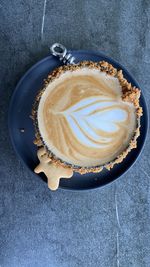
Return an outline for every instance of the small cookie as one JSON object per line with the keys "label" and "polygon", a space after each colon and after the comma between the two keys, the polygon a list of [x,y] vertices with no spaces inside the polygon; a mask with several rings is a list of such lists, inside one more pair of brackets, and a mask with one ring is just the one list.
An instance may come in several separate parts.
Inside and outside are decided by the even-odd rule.
{"label": "small cookie", "polygon": [[44,172],[47,177],[48,181],[48,186],[51,190],[55,190],[59,187],[59,183],[61,178],[71,178],[73,175],[73,171],[69,168],[64,168],[64,167],[60,165],[60,166],[55,164],[51,162],[51,159],[47,156],[46,151],[44,147],[43,147],[39,149],[37,153],[40,162],[39,165],[35,168],[34,172],[37,173]]}

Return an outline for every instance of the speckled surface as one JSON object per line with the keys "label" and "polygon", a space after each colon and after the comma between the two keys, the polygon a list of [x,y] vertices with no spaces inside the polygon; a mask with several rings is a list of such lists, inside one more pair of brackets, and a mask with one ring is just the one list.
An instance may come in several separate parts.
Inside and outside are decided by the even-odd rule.
{"label": "speckled surface", "polygon": [[25,0],[8,1],[0,0],[0,29],[1,33],[0,52],[0,71],[1,75],[0,84],[0,184],[0,267],[75,267],[79,266],[88,267],[150,267],[150,261],[150,142],[149,132],[145,147],[141,156],[136,163],[128,172],[115,182],[101,189],[87,192],[74,192],[59,190],[55,192],[51,192],[47,189],[47,185],[27,170],[17,158],[10,143],[7,126],[7,114],[10,97],[17,82],[28,68],[48,54],[48,46],[57,41],[72,49],[91,49],[100,50],[119,61],[135,76],[141,87],[146,98],[148,106],[150,105],[150,89],[149,85],[150,69],[150,2],[146,0],[125,1],[85,0],[40,1],[34,0],[29,1]]}

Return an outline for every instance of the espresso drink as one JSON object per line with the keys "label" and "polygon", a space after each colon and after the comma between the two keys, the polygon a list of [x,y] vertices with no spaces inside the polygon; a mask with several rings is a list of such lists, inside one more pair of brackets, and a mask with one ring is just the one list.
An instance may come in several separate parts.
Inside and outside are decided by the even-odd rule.
{"label": "espresso drink", "polygon": [[54,154],[56,158],[60,159],[64,162],[77,166],[84,167],[91,167],[104,165],[112,161],[122,153],[128,146],[134,134],[137,124],[137,118],[135,105],[131,102],[125,101],[122,100],[122,88],[117,77],[111,76],[97,69],[91,69],[87,67],[76,69],[73,71],[66,71],[49,83],[41,96],[38,107],[37,114],[38,129],[42,139],[48,150]]}

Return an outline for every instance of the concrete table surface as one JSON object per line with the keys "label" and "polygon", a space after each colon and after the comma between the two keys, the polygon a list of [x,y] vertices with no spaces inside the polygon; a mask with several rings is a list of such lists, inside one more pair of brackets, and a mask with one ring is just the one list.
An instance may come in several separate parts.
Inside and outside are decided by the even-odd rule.
{"label": "concrete table surface", "polygon": [[132,168],[118,180],[101,189],[85,192],[71,192],[60,190],[56,192],[50,192],[45,184],[37,177],[29,172],[19,160],[14,152],[8,135],[7,122],[7,113],[10,98],[16,84],[27,69],[39,60],[48,55],[48,46],[57,41],[63,43],[66,47],[74,49],[88,49],[101,50],[121,63],[137,78],[150,107],[150,0],[118,0],[114,1],[98,0],[64,0],[60,1],[56,0],[29,0],[0,0],[0,30],[1,34],[0,51],[0,176],[0,266],[5,267],[129,267],[150,267],[150,136],[148,135],[147,141],[141,156]]}

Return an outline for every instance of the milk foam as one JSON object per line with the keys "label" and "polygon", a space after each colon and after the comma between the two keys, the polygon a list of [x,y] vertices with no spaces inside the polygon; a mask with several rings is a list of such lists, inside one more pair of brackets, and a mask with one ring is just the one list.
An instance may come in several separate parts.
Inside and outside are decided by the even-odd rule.
{"label": "milk foam", "polygon": [[[117,108],[110,110],[103,111],[103,109],[101,108],[108,107],[112,107],[117,104],[116,103],[110,102],[102,102],[101,104],[101,101],[97,102],[97,98],[92,97],[93,102],[92,103],[90,98],[89,98],[85,100],[81,101],[69,109],[62,113],[65,117],[72,131],[78,140],[79,141],[81,142],[86,146],[99,148],[107,145],[107,139],[109,143],[111,142],[111,138],[105,138],[105,145],[100,143],[103,143],[103,138],[100,134],[96,134],[96,130],[100,130],[111,133],[116,132],[118,128],[117,125],[118,122],[122,122],[126,120],[128,115],[127,112],[121,109]],[[88,106],[89,107],[84,108],[84,103],[85,101]],[[97,110],[97,112],[92,115],[93,110],[94,111]],[[82,105],[82,109],[78,110]],[[95,104],[93,103],[98,102]],[[94,142],[97,141],[97,143]]]}
{"label": "milk foam", "polygon": [[134,106],[131,103],[123,102],[121,98],[122,92],[118,79],[110,76],[95,69],[84,68],[73,72],[67,71],[48,85],[40,100],[38,111],[38,124],[41,135],[48,148],[59,158],[69,163],[80,166],[95,166],[104,164],[111,161],[121,153],[128,145],[133,135],[136,125],[136,114]]}

